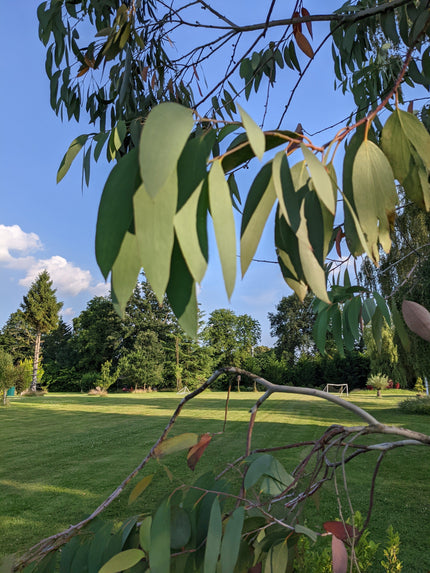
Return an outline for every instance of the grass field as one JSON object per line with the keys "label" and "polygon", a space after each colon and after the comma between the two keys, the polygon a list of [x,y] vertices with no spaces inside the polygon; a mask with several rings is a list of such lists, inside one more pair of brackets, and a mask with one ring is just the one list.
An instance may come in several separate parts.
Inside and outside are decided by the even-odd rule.
{"label": "grass field", "polygon": [[[37,398],[11,398],[9,407],[0,409],[0,555],[24,550],[41,538],[56,532],[88,515],[140,461],[158,437],[180,399],[175,393],[96,396],[73,394],[51,394]],[[370,526],[372,540],[383,541],[389,523],[400,533],[404,573],[429,573],[430,566],[430,448],[409,447],[392,451],[385,457],[376,485],[375,505]],[[276,396],[267,401],[259,411],[253,437],[253,447],[264,447],[313,439],[321,435],[325,428],[333,423],[352,425],[360,423],[354,415],[328,402],[301,396]],[[231,396],[226,433],[215,437],[197,466],[196,473],[202,473],[214,467],[219,467],[243,453],[250,408],[259,395],[243,392]],[[225,393],[205,393],[187,405],[171,435],[184,432],[216,432],[221,430],[224,416]],[[402,426],[426,433],[430,432],[429,417],[404,414],[397,409],[397,402],[412,394],[402,391],[388,391],[379,400],[370,392],[353,393],[350,398],[383,422]],[[150,487],[131,507],[126,504],[133,484],[107,511],[106,516],[117,519],[151,509],[157,500],[172,486],[163,467],[153,460],[145,473],[157,473]],[[371,474],[376,458],[374,454],[366,454],[348,464],[348,481],[354,510],[366,511]],[[320,496],[318,507],[313,503],[309,504],[307,512],[309,526],[321,531],[321,523],[339,516],[331,485]],[[184,453],[165,458],[176,480],[189,480],[193,474],[186,466]],[[287,469],[293,468],[304,452],[290,451],[280,456]]]}

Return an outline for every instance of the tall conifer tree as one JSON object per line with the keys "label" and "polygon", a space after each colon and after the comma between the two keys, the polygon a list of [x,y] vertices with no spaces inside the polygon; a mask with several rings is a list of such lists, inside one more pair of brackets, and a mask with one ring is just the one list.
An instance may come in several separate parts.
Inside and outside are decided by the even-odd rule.
{"label": "tall conifer tree", "polygon": [[48,272],[44,269],[32,284],[26,296],[24,296],[21,305],[26,322],[36,331],[34,351],[32,383],[30,389],[36,391],[37,375],[41,343],[41,335],[49,332],[57,327],[59,322],[59,312],[63,306],[63,302],[57,302],[56,295],[56,290],[52,288],[52,282]]}

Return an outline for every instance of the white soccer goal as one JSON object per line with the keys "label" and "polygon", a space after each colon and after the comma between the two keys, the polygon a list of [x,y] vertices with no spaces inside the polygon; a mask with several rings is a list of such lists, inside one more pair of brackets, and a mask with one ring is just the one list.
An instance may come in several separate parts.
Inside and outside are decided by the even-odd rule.
{"label": "white soccer goal", "polygon": [[325,392],[330,393],[330,391],[336,392],[337,393],[341,395],[345,392],[348,397],[349,395],[349,391],[348,384],[344,383],[342,384],[327,384],[324,389]]}
{"label": "white soccer goal", "polygon": [[187,386],[183,386],[185,387],[181,387],[183,388],[176,393],[179,395],[184,395],[190,393],[190,391]]}

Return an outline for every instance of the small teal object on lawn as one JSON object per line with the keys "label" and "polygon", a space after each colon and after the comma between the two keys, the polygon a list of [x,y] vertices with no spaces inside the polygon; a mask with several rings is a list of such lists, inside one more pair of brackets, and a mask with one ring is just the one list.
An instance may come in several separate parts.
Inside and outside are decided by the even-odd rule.
{"label": "small teal object on lawn", "polygon": [[9,388],[7,392],[7,396],[14,396],[15,394],[15,387],[10,387],[12,388]]}

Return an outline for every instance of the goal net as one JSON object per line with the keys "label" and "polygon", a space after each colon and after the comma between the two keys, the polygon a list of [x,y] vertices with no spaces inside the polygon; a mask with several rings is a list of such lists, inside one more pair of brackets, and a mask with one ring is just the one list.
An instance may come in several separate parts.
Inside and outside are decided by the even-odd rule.
{"label": "goal net", "polygon": [[340,394],[340,395],[345,393],[348,397],[349,395],[349,391],[348,384],[344,383],[342,384],[327,384],[324,389],[325,392],[330,393],[336,393]]}

